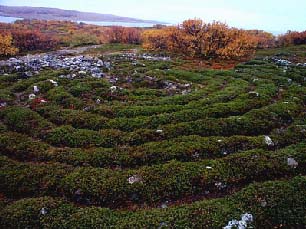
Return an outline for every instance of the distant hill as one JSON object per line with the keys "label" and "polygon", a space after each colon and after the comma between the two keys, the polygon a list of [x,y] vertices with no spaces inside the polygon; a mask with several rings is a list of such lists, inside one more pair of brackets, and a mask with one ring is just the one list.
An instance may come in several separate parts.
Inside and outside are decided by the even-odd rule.
{"label": "distant hill", "polygon": [[32,7],[8,6],[0,5],[0,16],[14,17],[28,19],[52,20],[58,20],[81,21],[89,21],[112,22],[116,22],[139,23],[163,24],[167,23],[151,20],[145,20],[133,18],[125,17],[118,16],[110,14],[104,14],[88,12],[83,12],[72,10],[65,10],[56,8],[36,7]]}

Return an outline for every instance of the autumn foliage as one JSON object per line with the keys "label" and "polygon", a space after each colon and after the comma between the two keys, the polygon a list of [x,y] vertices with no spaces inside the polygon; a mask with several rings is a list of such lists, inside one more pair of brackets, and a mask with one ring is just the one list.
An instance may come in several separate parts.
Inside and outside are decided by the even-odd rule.
{"label": "autumn foliage", "polygon": [[0,56],[7,56],[16,54],[18,51],[18,49],[13,46],[12,41],[13,39],[11,35],[7,34],[8,35],[3,34],[2,36],[0,33]]}
{"label": "autumn foliage", "polygon": [[137,28],[133,28],[118,26],[114,26],[110,28],[108,32],[109,42],[112,43],[119,43],[136,44],[140,44],[141,32],[141,30]]}
{"label": "autumn foliage", "polygon": [[47,51],[55,49],[59,47],[72,47],[86,45],[94,45],[110,43],[142,44],[144,48],[148,50],[161,51],[187,56],[194,58],[208,59],[212,58],[227,59],[235,59],[240,60],[244,58],[252,56],[256,49],[279,47],[293,45],[306,44],[306,31],[302,32],[289,32],[276,38],[270,33],[260,30],[244,30],[231,27],[224,23],[218,22],[206,23],[199,19],[187,20],[177,26],[168,26],[158,25],[150,29],[125,27],[119,26],[104,26],[92,25],[67,21],[22,20],[18,20],[14,23],[0,23],[0,46],[1,50],[0,55],[4,56],[17,54],[18,50],[21,54],[31,51]]}
{"label": "autumn foliage", "polygon": [[228,25],[219,22],[205,23],[199,19],[192,20],[187,20],[175,27],[168,27],[160,29],[147,30],[143,34],[143,46],[145,49],[158,50],[164,50],[169,52],[182,54],[193,57],[208,58],[220,58],[229,59],[245,57],[249,56],[253,54],[258,43],[257,37],[247,31],[229,27]]}
{"label": "autumn foliage", "polygon": [[248,33],[256,37],[257,41],[258,41],[257,48],[262,49],[271,48],[276,47],[275,36],[271,33],[261,30],[247,30]]}
{"label": "autumn foliage", "polygon": [[50,50],[54,49],[57,45],[57,40],[42,33],[36,30],[24,30],[20,31],[14,31],[12,32],[12,36],[14,41],[14,45],[19,48],[22,52],[26,51],[41,50]]}
{"label": "autumn foliage", "polygon": [[75,47],[85,45],[92,45],[99,44],[99,39],[96,35],[88,33],[74,33],[67,41],[66,39],[67,46]]}
{"label": "autumn foliage", "polygon": [[105,26],[91,25],[83,23],[79,23],[68,21],[55,21],[33,20],[17,20],[14,24],[0,23],[0,34],[5,35],[10,34],[12,38],[12,44],[19,48],[20,52],[25,52],[37,50],[40,51],[48,51],[58,47],[67,46],[65,47],[73,46],[92,45],[96,44],[113,43],[141,44],[141,34],[143,29],[139,28],[132,28],[117,26]]}
{"label": "autumn foliage", "polygon": [[306,44],[306,31],[300,32],[296,32],[288,31],[286,34],[279,36],[277,40],[278,46],[283,46],[296,45]]}

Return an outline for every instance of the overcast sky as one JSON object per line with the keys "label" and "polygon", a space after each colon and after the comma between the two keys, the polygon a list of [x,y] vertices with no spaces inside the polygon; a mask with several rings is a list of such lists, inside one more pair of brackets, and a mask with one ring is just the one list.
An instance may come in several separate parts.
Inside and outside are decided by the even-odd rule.
{"label": "overcast sky", "polygon": [[145,19],[149,19],[163,21],[173,23],[178,23],[185,19],[192,18],[201,18],[207,21],[217,20],[228,23],[231,26],[250,29],[255,28],[271,31],[277,31],[284,32],[290,29],[299,31],[306,30],[306,0],[213,0],[0,0],[0,4],[4,5],[19,6],[34,6],[51,7],[76,10],[89,12],[106,13],[138,18]]}

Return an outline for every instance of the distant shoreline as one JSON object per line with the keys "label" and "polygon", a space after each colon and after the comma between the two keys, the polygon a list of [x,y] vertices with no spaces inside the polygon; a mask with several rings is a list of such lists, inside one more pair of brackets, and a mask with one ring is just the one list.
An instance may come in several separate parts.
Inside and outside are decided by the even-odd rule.
{"label": "distant shoreline", "polygon": [[[157,24],[153,23],[149,23],[133,22],[127,22],[109,21],[92,21],[80,20],[76,21],[70,20],[77,23],[81,23],[82,22],[86,24],[89,24],[101,26],[114,26],[133,27],[152,27]],[[23,18],[14,17],[2,16],[0,14],[0,22],[5,23],[13,23],[17,20],[23,20]],[[267,30],[267,32],[269,32],[276,36],[287,33],[285,32],[287,31],[273,31]],[[172,24],[168,24],[164,23],[163,25],[170,25]]]}
{"label": "distant shoreline", "polygon": [[147,20],[136,18],[121,16],[110,14],[106,14],[89,12],[85,12],[73,10],[66,10],[57,8],[41,7],[17,6],[10,6],[0,5],[0,16],[5,17],[12,17],[28,19],[47,20],[75,21],[75,22],[79,21],[100,22],[98,23],[105,22],[132,23],[157,24],[167,24],[167,22],[163,22],[154,20]]}
{"label": "distant shoreline", "polygon": [[[121,22],[103,21],[86,21],[80,20],[82,21],[72,21],[78,23],[83,23],[95,25],[102,26],[116,26],[133,27],[152,27],[156,24],[152,23],[146,23],[128,22]],[[17,20],[23,20],[23,18],[12,17],[0,16],[0,22],[5,23],[13,23]]]}

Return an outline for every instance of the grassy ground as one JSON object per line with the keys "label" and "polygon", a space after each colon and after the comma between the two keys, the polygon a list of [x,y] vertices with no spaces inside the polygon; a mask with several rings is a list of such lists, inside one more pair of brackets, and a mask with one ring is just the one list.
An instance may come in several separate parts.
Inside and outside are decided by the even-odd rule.
{"label": "grassy ground", "polygon": [[140,49],[141,47],[140,45],[124,44],[104,44],[100,46],[102,47],[91,49],[85,52],[85,53],[92,54],[114,54],[122,52],[126,52],[128,51]]}
{"label": "grassy ground", "polygon": [[278,56],[281,58],[285,58],[299,62],[300,62],[304,63],[306,60],[306,45],[301,45],[297,46],[292,46],[280,48],[271,49],[259,50],[256,55],[259,57],[272,56]]}

